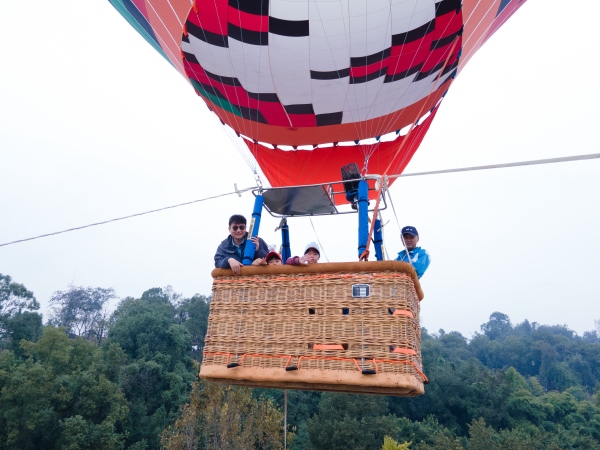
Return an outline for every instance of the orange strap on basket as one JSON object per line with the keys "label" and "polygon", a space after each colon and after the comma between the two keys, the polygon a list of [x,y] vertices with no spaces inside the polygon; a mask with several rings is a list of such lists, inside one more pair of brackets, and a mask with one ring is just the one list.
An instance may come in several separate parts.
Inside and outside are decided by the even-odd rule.
{"label": "orange strap on basket", "polygon": [[406,316],[411,318],[415,318],[414,317],[413,313],[407,310],[401,310],[395,309],[392,315],[396,315]]}
{"label": "orange strap on basket", "polygon": [[343,346],[339,344],[316,344],[313,346],[313,350],[344,350]]}
{"label": "orange strap on basket", "polygon": [[394,353],[405,354],[412,355],[416,355],[416,351],[412,349],[402,348],[397,347],[391,352]]}

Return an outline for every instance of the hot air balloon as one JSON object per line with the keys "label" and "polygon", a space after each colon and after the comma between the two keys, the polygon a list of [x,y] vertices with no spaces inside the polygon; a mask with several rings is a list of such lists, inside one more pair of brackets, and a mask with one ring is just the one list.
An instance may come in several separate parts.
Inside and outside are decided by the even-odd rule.
{"label": "hot air balloon", "polygon": [[[372,234],[380,227],[375,220],[365,236],[370,199],[376,199],[371,211],[376,219],[381,195],[406,166],[424,138],[449,87],[470,58],[526,0],[109,0],[130,24],[189,82],[211,111],[244,142],[273,189],[265,193],[268,211],[283,216],[282,229],[287,230],[286,216],[338,212],[337,205],[349,202],[359,211],[359,253],[362,257]],[[251,385],[406,395],[422,394],[424,380],[420,356],[419,300],[424,297],[411,265],[387,260],[357,263],[319,264],[318,268],[285,267],[245,268],[241,278],[214,272],[213,300],[201,377]],[[258,230],[263,192],[259,190],[250,229]],[[347,168],[346,176],[340,180],[340,168]],[[303,184],[308,190],[289,189]],[[309,203],[318,197],[320,205]],[[335,182],[344,187],[336,191]]]}

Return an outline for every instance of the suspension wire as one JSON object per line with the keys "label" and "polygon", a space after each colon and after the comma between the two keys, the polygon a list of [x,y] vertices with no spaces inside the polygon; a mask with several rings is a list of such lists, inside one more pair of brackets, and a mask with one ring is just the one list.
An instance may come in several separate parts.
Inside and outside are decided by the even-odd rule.
{"label": "suspension wire", "polygon": [[600,158],[600,153],[589,154],[555,158],[536,160],[523,161],[519,162],[499,164],[479,166],[440,170],[392,175],[388,175],[388,178],[397,178],[415,176],[431,175],[440,174],[462,172],[492,169],[514,167],[536,165],[567,162],[575,161],[596,159]]}
{"label": "suspension wire", "polygon": [[389,258],[388,256],[388,252],[386,244],[386,240],[385,236],[387,232],[386,233],[385,227],[389,221],[389,220],[385,223],[383,223],[383,216],[380,210],[379,213],[379,217],[381,225],[380,226],[380,230],[382,234],[382,239],[383,241],[382,246],[383,260],[387,260]]}
{"label": "suspension wire", "polygon": [[[536,160],[525,161],[510,163],[480,166],[412,173],[392,175],[388,175],[388,178],[395,178],[452,173],[503,168],[546,164],[567,162],[596,159],[600,158],[600,153],[595,154],[591,154]],[[255,187],[250,188],[236,189],[235,191],[204,198],[156,209],[121,217],[63,230],[0,244],[1,247],[73,231],[118,221],[162,211],[234,194],[240,195],[242,193],[255,189]],[[399,229],[400,226],[391,195],[388,189],[388,195]],[[318,242],[322,249],[322,246],[311,218],[310,221]]]}
{"label": "suspension wire", "polygon": [[325,252],[321,243],[318,235],[311,217],[309,217],[310,222],[316,237],[318,243],[322,253],[325,258],[327,262],[330,262]]}
{"label": "suspension wire", "polygon": [[76,227],[71,228],[55,232],[48,233],[36,236],[0,244],[0,247],[33,240],[41,238],[60,234],[109,223],[149,214],[192,204],[222,197],[235,194],[239,195],[240,193],[256,189],[253,187],[217,195],[169,206],[152,210],[121,217]]}
{"label": "suspension wire", "polygon": [[402,234],[401,232],[402,228],[400,225],[393,201],[390,193],[388,189],[388,197],[390,201],[395,219],[399,230],[400,230],[400,236],[402,244],[406,252],[408,261],[411,265],[412,267],[412,261],[409,254],[409,251],[406,244]]}

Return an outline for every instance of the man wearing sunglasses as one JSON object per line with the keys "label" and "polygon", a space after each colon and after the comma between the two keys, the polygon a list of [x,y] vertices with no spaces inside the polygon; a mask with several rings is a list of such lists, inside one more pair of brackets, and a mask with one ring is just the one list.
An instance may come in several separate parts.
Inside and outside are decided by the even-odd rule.
{"label": "man wearing sunglasses", "polygon": [[[232,215],[229,220],[229,230],[230,236],[223,240],[217,249],[214,259],[216,268],[230,268],[236,275],[240,274],[245,247],[248,239],[248,233],[246,229],[246,218],[241,215]],[[269,252],[268,247],[264,240],[257,236],[251,239],[252,244],[256,246],[254,258],[264,258]]]}

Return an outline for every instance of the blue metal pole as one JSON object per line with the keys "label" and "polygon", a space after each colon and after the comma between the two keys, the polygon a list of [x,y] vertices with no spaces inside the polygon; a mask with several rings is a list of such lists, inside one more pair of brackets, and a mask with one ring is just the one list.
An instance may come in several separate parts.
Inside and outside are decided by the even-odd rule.
{"label": "blue metal pole", "polygon": [[281,253],[282,261],[284,264],[291,255],[290,243],[289,234],[289,227],[286,220],[285,224],[281,226],[282,244],[282,251]]}
{"label": "blue metal pole", "polygon": [[262,208],[263,208],[264,199],[262,195],[257,195],[255,200],[254,209],[252,214],[252,218],[248,230],[248,239],[244,250],[244,254],[242,262],[243,265],[251,265],[254,259],[255,252],[256,248],[250,239],[258,235],[260,224]]}
{"label": "blue metal pole", "polygon": [[366,248],[369,234],[368,217],[368,183],[364,180],[360,180],[358,188],[358,215],[359,219],[358,240],[358,251],[359,259]]}
{"label": "blue metal pole", "polygon": [[381,227],[381,220],[376,218],[374,225],[374,241],[373,239],[375,249],[376,259],[379,261],[383,259],[382,245],[383,241]]}

